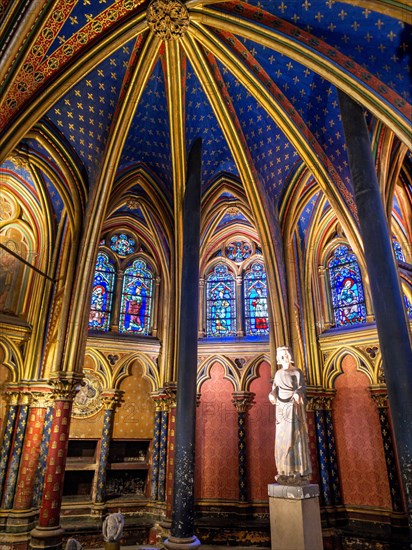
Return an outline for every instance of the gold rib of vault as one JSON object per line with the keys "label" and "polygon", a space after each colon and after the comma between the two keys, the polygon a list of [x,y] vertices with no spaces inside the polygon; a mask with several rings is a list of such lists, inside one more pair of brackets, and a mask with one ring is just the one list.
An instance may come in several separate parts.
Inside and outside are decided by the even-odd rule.
{"label": "gold rib of vault", "polygon": [[409,0],[400,1],[392,0],[341,0],[345,3],[361,7],[390,16],[396,19],[399,19],[409,24],[412,24],[412,6]]}
{"label": "gold rib of vault", "polygon": [[[353,224],[352,216],[342,197],[336,188],[336,184],[331,179],[326,168],[318,158],[311,145],[303,138],[301,133],[287,114],[253,73],[237,60],[227,47],[213,39],[213,35],[204,27],[198,23],[193,23],[193,33],[197,39],[201,43],[219,59],[245,88],[253,94],[256,100],[265,110],[290,141],[312,173],[338,215],[344,228],[348,230]],[[359,233],[356,237],[359,241]]]}
{"label": "gold rib of vault", "polygon": [[388,108],[387,104],[368,88],[334,63],[331,59],[320,55],[309,49],[303,44],[289,38],[281,33],[225,13],[218,13],[206,8],[199,8],[191,12],[191,23],[196,22],[230,32],[238,36],[244,37],[261,45],[285,55],[309,68],[362,104],[389,127],[403,142],[410,145],[411,139],[410,122],[406,120],[393,109]]}
{"label": "gold rib of vault", "polygon": [[18,115],[1,137],[0,142],[0,163],[2,162],[40,118],[77,83],[101,62],[134,37],[136,37],[148,29],[144,13],[138,15],[122,27],[113,29],[103,40],[84,52],[77,62],[61,72],[49,85],[46,94],[36,94],[26,106],[20,110]]}
{"label": "gold rib of vault", "polygon": [[[182,88],[183,74],[181,59],[181,47],[178,40],[165,41],[166,62],[167,94],[170,130],[173,179],[175,234],[175,282],[175,302],[174,321],[175,325],[174,368],[177,368],[177,345],[180,323],[180,317],[179,313],[181,292],[183,246],[183,225],[182,212],[183,200],[186,182],[186,159],[185,126],[184,93]],[[177,372],[172,373],[172,379],[176,380]]]}
{"label": "gold rib of vault", "polygon": [[94,264],[103,221],[120,157],[132,123],[134,115],[157,58],[161,42],[158,38],[150,34],[141,51],[126,94],[119,111],[118,115],[113,121],[105,151],[104,159],[96,186],[96,190],[86,229],[86,237],[83,246],[85,253],[81,258],[81,263],[78,268],[79,272],[87,274],[81,281],[76,291],[72,309],[72,321],[68,328],[68,340],[70,348],[65,352],[63,369],[68,371],[80,368],[77,359],[82,358],[85,341],[83,341],[82,332],[78,330],[78,326],[84,326],[91,281],[94,271]]}
{"label": "gold rib of vault", "polygon": [[239,138],[239,134],[233,123],[227,107],[220,93],[209,67],[193,37],[191,27],[181,42],[215,114],[236,164],[255,218],[257,228],[259,232],[262,245],[264,249],[269,283],[275,291],[270,294],[271,309],[273,320],[275,312],[282,323],[272,323],[272,327],[276,331],[275,336],[276,342],[288,342],[288,327],[285,321],[287,317],[279,280],[278,265],[270,230],[263,206],[258,193],[255,180],[256,172],[242,142]]}

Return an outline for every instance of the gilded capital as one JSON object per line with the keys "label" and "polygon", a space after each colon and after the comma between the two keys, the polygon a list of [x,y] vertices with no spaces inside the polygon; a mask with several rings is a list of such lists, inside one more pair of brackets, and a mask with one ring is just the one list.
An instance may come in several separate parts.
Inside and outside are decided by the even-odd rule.
{"label": "gilded capital", "polygon": [[123,394],[123,392],[119,390],[105,390],[101,395],[101,402],[105,410],[113,410],[120,404]]}
{"label": "gilded capital", "polygon": [[63,377],[49,379],[50,383],[53,389],[52,390],[53,396],[55,400],[68,401],[72,401],[77,393],[79,385],[81,381],[81,376],[77,376]]}
{"label": "gilded capital", "polygon": [[232,403],[235,407],[238,413],[245,413],[250,408],[253,403],[253,399],[255,394],[251,392],[244,391],[242,392],[234,392],[232,395]]}
{"label": "gilded capital", "polygon": [[370,390],[371,396],[375,403],[378,409],[384,409],[388,408],[388,394],[386,388],[378,389],[374,388],[370,388]]}

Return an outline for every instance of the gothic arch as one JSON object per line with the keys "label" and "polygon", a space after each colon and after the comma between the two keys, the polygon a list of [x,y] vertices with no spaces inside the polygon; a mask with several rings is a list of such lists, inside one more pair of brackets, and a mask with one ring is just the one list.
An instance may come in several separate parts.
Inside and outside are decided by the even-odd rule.
{"label": "gothic arch", "polygon": [[241,385],[237,367],[233,361],[227,357],[219,354],[210,356],[198,367],[197,382],[197,389],[198,393],[201,393],[201,388],[204,382],[211,378],[210,371],[214,364],[218,363],[224,368],[224,379],[229,380],[233,387],[233,392],[240,391]]}
{"label": "gothic arch", "polygon": [[347,355],[351,355],[356,360],[356,369],[360,372],[364,373],[368,378],[371,384],[374,384],[374,374],[376,369],[368,356],[357,349],[357,348],[346,346],[337,350],[336,350],[329,356],[327,358],[324,365],[322,376],[322,387],[325,389],[333,389],[337,378],[339,375],[343,374],[342,364],[343,360]]}

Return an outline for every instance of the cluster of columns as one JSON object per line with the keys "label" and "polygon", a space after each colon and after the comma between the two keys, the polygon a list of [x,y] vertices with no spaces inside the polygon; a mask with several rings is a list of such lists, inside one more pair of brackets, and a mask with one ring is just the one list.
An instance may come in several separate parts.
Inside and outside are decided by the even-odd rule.
{"label": "cluster of columns", "polygon": [[[321,500],[324,507],[338,507],[343,504],[339,474],[339,469],[332,412],[332,408],[335,391],[327,390],[319,390],[315,395],[311,395],[308,399],[308,410],[314,414],[314,421],[318,463],[319,467]],[[387,389],[383,386],[371,386],[370,394],[376,405],[378,410],[380,425],[389,485],[391,494],[393,512],[404,512],[401,494],[400,474],[397,465],[393,441],[392,428],[389,415]]]}
{"label": "cluster of columns", "polygon": [[[30,385],[23,387],[10,386],[5,395],[8,400],[0,459],[0,531],[4,547],[13,548],[25,548],[29,539],[31,548],[60,548],[62,531],[60,524],[60,515],[73,399],[80,381],[79,376],[65,379],[56,379],[40,386]],[[114,418],[114,411],[120,400],[121,393],[117,390],[106,390],[102,395],[104,414],[103,427],[98,456],[98,467],[92,496],[94,504],[93,512],[101,514],[104,507],[107,465]]]}

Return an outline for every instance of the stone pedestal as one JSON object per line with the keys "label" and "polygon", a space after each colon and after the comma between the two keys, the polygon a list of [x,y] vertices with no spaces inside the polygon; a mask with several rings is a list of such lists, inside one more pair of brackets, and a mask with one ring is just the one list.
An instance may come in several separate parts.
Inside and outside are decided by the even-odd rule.
{"label": "stone pedestal", "polygon": [[290,486],[275,484],[269,484],[268,488],[270,511],[271,539],[271,550],[323,550],[319,502],[319,485],[295,486]]}

